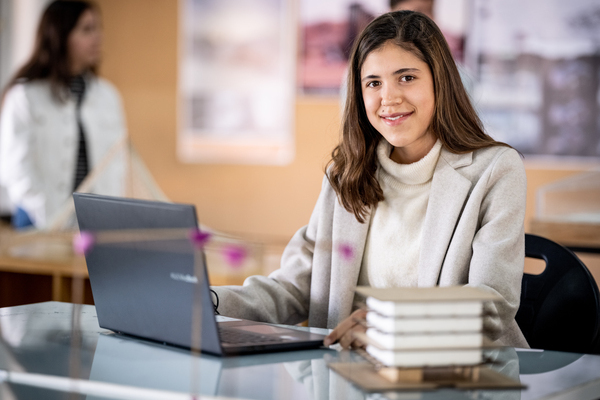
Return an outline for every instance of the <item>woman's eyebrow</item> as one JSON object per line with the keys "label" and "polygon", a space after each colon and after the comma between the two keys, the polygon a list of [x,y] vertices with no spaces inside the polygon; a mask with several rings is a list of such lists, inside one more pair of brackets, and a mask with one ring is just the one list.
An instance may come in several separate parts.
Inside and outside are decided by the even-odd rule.
{"label": "woman's eyebrow", "polygon": [[378,79],[379,77],[380,76],[376,75],[370,74],[372,75],[368,75],[361,79],[361,82],[367,80],[374,79]]}
{"label": "woman's eyebrow", "polygon": [[398,75],[403,74],[409,72],[419,72],[421,71],[417,68],[401,68],[393,73],[393,75]]}
{"label": "woman's eyebrow", "polygon": [[[394,72],[393,71],[393,75],[400,75],[408,72],[412,72],[414,73],[419,72],[421,71],[417,68],[401,68]],[[380,78],[380,76],[372,74],[366,76],[361,79],[361,82],[367,80],[372,79],[376,79]]]}

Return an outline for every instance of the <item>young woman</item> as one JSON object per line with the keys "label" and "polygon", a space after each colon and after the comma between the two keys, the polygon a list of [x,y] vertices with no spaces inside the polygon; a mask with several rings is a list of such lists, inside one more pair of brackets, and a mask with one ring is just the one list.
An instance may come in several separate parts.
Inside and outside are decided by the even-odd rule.
{"label": "young woman", "polygon": [[228,316],[291,324],[308,319],[309,326],[335,328],[324,344],[339,341],[343,347],[361,345],[354,340],[353,331],[363,329],[355,320],[365,315],[363,310],[355,311],[354,290],[358,284],[379,287],[471,285],[498,294],[503,300],[487,306],[490,312],[484,323],[492,338],[502,344],[523,347],[528,346],[514,319],[519,303],[524,260],[524,220],[526,184],[523,164],[516,151],[486,135],[463,87],[455,64],[441,32],[427,16],[411,11],[400,11],[382,15],[367,26],[355,43],[351,57],[341,142],[334,150],[315,209],[308,225],[296,233],[283,254],[281,268],[268,277],[249,277],[242,287],[214,287],[220,299],[219,313]]}
{"label": "young woman", "polygon": [[[0,117],[0,181],[7,188],[10,200],[15,207],[13,223],[17,228],[33,224],[40,229],[47,226],[87,175],[102,159],[111,147],[126,134],[120,98],[115,88],[106,81],[96,76],[96,70],[100,60],[102,40],[100,14],[96,6],[86,1],[54,1],[46,9],[39,24],[34,51],[29,61],[18,71],[5,90]],[[98,178],[93,190],[105,194],[120,195],[123,191],[123,166],[118,157]]]}

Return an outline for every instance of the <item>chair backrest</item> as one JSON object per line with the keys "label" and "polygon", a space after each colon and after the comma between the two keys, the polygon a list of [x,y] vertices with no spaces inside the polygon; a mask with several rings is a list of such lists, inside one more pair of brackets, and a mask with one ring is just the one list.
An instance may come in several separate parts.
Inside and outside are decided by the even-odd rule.
{"label": "chair backrest", "polygon": [[521,304],[516,316],[516,320],[531,348],[586,353],[598,352],[597,344],[600,333],[600,296],[597,284],[587,268],[576,255],[564,247],[550,240],[536,235],[525,234],[525,256],[546,261],[546,269],[539,275],[524,274],[522,282]]}

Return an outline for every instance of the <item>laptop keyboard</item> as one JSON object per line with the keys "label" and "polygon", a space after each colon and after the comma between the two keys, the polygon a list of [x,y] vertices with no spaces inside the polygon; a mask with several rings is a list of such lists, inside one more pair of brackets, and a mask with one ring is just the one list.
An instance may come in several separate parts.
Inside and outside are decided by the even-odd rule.
{"label": "laptop keyboard", "polygon": [[248,343],[253,344],[262,344],[274,342],[281,342],[281,338],[270,336],[249,332],[233,329],[219,328],[219,333],[221,342],[231,344],[244,344]]}

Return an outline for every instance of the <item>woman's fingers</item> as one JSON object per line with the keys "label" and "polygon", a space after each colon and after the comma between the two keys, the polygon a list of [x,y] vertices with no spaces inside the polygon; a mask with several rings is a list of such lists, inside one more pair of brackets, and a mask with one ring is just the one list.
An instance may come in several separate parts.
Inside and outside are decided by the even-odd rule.
{"label": "woman's fingers", "polygon": [[361,348],[365,346],[360,340],[355,337],[355,332],[363,332],[366,330],[365,327],[359,324],[356,324],[349,330],[340,338],[339,343],[344,349],[355,348]]}
{"label": "woman's fingers", "polygon": [[358,309],[340,323],[324,340],[324,345],[328,346],[337,342],[341,344],[343,348],[349,348],[355,340],[352,331],[358,328],[364,332],[365,328],[358,323],[365,318],[367,311],[363,309]]}
{"label": "woman's fingers", "polygon": [[324,340],[324,346],[328,346],[337,342],[342,338],[344,334],[356,324],[355,318],[354,318],[356,311],[341,322],[336,327]]}
{"label": "woman's fingers", "polygon": [[324,339],[324,346],[328,346],[335,343],[339,341],[346,331],[352,327],[354,323],[351,316],[343,320],[336,328]]}
{"label": "woman's fingers", "polygon": [[354,339],[352,335],[352,331],[348,329],[342,336],[339,340],[338,342],[341,346],[344,349],[348,349]]}
{"label": "woman's fingers", "polygon": [[323,341],[324,346],[329,346],[338,342],[338,341],[340,334],[340,330],[339,332],[340,325],[338,325],[330,334],[325,337],[324,342]]}
{"label": "woman's fingers", "polygon": [[349,330],[353,327],[356,323],[352,315],[345,319],[325,338],[324,343],[327,346],[335,343],[339,341],[345,334]]}

